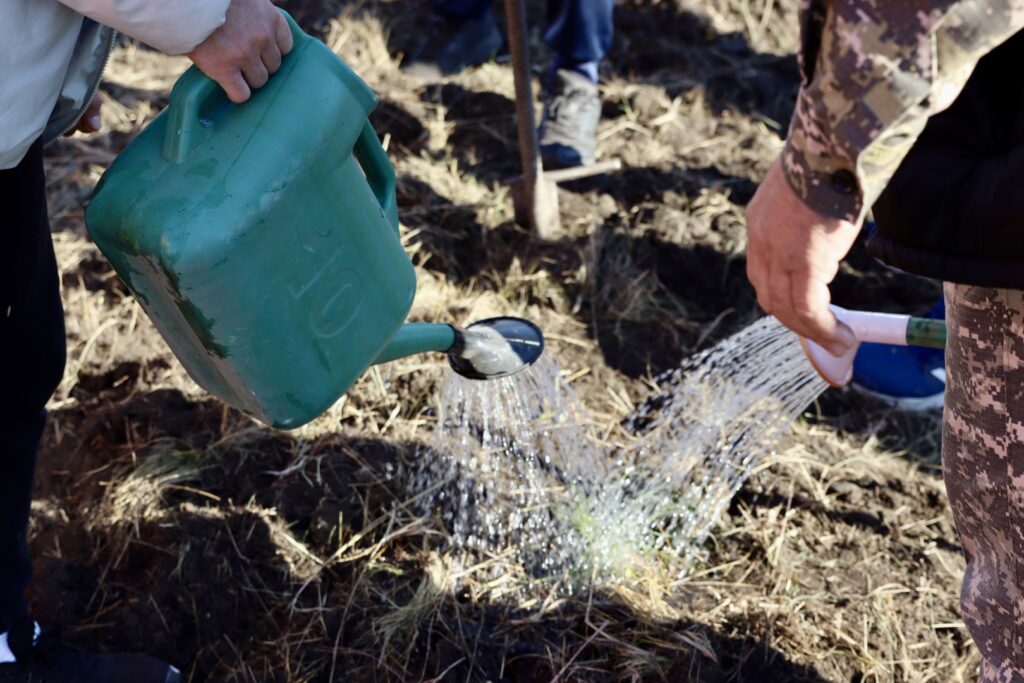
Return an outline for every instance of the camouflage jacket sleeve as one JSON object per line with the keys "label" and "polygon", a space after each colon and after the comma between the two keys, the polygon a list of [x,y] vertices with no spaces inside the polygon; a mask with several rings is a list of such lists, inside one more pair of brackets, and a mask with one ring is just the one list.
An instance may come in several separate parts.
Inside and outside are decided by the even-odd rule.
{"label": "camouflage jacket sleeve", "polygon": [[789,183],[806,204],[824,214],[860,222],[922,130],[929,115],[948,107],[959,93],[979,59],[1024,26],[1024,0],[801,0],[802,42],[800,60],[802,83],[783,154],[783,167]]}

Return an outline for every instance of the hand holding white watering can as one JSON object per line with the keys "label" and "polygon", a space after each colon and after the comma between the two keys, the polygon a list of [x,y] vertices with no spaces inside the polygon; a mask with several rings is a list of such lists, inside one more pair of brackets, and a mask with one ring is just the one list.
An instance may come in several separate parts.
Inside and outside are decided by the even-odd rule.
{"label": "hand holding white watering can", "polygon": [[795,193],[784,176],[781,163],[778,159],[771,168],[747,208],[748,241],[747,252],[747,275],[756,290],[759,304],[792,331],[815,342],[836,356],[842,356],[857,342],[853,332],[829,310],[830,296],[828,286],[838,271],[839,263],[851,247],[859,232],[858,226],[850,222],[821,214],[807,206]]}
{"label": "hand holding white watering can", "polygon": [[759,305],[800,336],[803,348],[815,370],[832,386],[844,386],[852,380],[854,358],[861,342],[925,346],[940,348],[945,346],[945,322],[901,315],[846,310],[830,304],[829,284],[838,272],[839,263],[849,250],[858,233],[858,227],[851,222],[823,215],[805,205],[790,187],[783,174],[780,161],[775,162],[748,207],[748,276],[757,291]]}

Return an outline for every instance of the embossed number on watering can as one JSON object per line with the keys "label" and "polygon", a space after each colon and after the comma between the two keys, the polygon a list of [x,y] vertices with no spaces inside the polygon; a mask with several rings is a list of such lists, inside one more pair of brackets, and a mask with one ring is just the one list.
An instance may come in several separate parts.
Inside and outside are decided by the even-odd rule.
{"label": "embossed number on watering can", "polygon": [[358,272],[349,268],[333,270],[332,266],[341,254],[342,248],[338,248],[324,264],[312,277],[299,287],[289,286],[290,292],[296,301],[302,301],[309,310],[309,321],[312,329],[320,338],[329,338],[340,334],[355,320],[363,301],[363,290]]}

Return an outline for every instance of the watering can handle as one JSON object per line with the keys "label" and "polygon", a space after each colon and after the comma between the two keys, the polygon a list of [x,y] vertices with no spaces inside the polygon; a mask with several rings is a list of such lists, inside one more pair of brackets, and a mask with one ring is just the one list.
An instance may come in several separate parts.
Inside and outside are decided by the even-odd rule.
{"label": "watering can handle", "polygon": [[396,192],[396,175],[371,123],[366,121],[357,139],[353,152],[364,172],[371,188],[393,229],[398,233],[399,227]]}
{"label": "watering can handle", "polygon": [[[199,143],[210,134],[210,124],[200,119],[201,110],[204,104],[216,97],[224,104],[230,103],[226,95],[217,83],[205,75],[196,67],[192,65],[174,85],[167,110],[168,120],[163,143],[162,154],[167,161],[176,164],[182,163]],[[282,68],[289,57],[297,53],[300,43],[310,39],[286,11],[279,9],[286,19],[292,33],[294,45],[292,51],[282,59]]]}

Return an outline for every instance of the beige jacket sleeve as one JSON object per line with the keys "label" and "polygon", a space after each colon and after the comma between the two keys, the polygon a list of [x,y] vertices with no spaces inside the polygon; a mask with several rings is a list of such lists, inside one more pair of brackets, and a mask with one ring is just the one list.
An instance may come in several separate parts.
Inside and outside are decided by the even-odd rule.
{"label": "beige jacket sleeve", "polygon": [[58,0],[64,5],[76,12],[115,29],[168,54],[184,54],[191,51],[225,22],[229,0]]}
{"label": "beige jacket sleeve", "polygon": [[861,221],[921,132],[929,116],[948,107],[965,84],[978,60],[1024,26],[1024,0],[802,0],[801,88],[783,153],[783,167],[789,183],[807,205],[821,213],[856,222]]}

